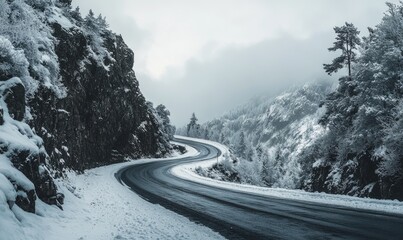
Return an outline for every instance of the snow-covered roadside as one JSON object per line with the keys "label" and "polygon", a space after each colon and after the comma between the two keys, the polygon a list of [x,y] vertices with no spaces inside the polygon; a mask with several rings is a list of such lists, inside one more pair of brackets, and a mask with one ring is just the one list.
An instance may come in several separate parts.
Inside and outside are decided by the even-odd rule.
{"label": "snow-covered roadside", "polygon": [[[38,212],[40,216],[23,212],[21,214],[22,219],[21,223],[16,222],[10,225],[21,224],[15,230],[20,231],[7,234],[1,230],[0,240],[29,239],[64,239],[68,240],[75,239],[83,240],[137,239],[224,239],[219,234],[206,227],[192,222],[186,218],[157,205],[148,202],[116,181],[114,174],[121,168],[131,164],[139,164],[151,161],[162,161],[158,159],[144,159],[91,169],[80,175],[73,173],[68,174],[69,181],[59,181],[59,186],[66,196],[63,211],[38,201]],[[173,159],[198,154],[195,149],[187,147],[188,152],[183,155],[178,155],[168,159]],[[74,194],[68,191],[74,188]]]}
{"label": "snow-covered roadside", "polygon": [[[212,159],[200,162],[188,163],[179,165],[171,169],[171,173],[180,178],[209,185],[226,189],[229,189],[267,196],[304,201],[334,205],[338,207],[350,207],[359,209],[379,211],[403,214],[403,202],[395,200],[381,200],[340,195],[307,192],[302,190],[294,190],[278,188],[269,188],[250,185],[227,182],[216,180],[198,175],[194,170],[199,167],[205,168],[210,167],[217,162],[217,158]],[[228,148],[225,146],[216,142],[201,139],[197,139],[179,136],[175,136],[178,138],[195,141],[212,145],[221,150],[222,154],[218,161],[223,159],[222,155],[225,153],[229,152]]]}

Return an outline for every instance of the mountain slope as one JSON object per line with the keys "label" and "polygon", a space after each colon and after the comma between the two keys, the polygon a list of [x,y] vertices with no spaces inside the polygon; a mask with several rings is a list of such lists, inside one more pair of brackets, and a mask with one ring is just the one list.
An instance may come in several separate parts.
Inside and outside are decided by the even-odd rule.
{"label": "mountain slope", "polygon": [[307,174],[302,171],[303,163],[299,161],[299,156],[305,147],[311,144],[326,131],[317,123],[324,109],[318,109],[320,103],[330,91],[331,87],[328,83],[323,82],[315,84],[306,85],[303,87],[288,91],[273,99],[269,98],[258,98],[220,118],[206,123],[201,126],[198,135],[201,137],[221,142],[231,147],[233,154],[232,158],[236,160],[232,167],[225,166],[230,169],[222,169],[224,173],[228,170],[236,173],[238,181],[258,185],[291,188],[299,188]]}

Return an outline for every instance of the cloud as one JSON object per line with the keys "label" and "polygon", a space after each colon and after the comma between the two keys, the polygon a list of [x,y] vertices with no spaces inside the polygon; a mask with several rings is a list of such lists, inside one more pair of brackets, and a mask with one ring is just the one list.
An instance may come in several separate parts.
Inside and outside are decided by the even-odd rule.
{"label": "cloud", "polygon": [[333,40],[326,35],[316,35],[309,39],[302,40],[285,36],[276,40],[266,40],[247,47],[228,47],[206,60],[191,59],[185,65],[183,74],[179,77],[169,73],[162,78],[167,79],[156,84],[145,76],[141,76],[141,89],[148,93],[154,92],[151,101],[162,102],[171,110],[173,122],[182,126],[187,121],[192,112],[196,113],[202,122],[219,116],[225,111],[245,102],[251,97],[263,94],[274,95],[289,87],[318,79],[327,77],[322,69],[322,64],[331,60],[326,48]]}

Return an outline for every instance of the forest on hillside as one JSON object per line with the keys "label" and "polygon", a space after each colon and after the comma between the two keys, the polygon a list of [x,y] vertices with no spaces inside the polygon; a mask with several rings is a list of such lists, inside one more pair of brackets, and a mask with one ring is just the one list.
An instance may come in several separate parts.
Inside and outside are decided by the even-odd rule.
{"label": "forest on hillside", "polygon": [[194,114],[188,125],[178,130],[178,134],[214,140],[228,145],[232,151],[232,156],[222,163],[209,169],[199,169],[200,174],[220,179],[270,187],[298,188],[307,190],[367,197],[403,200],[403,19],[403,3],[397,4],[387,3],[388,9],[380,23],[373,28],[368,28],[368,34],[361,38],[359,30],[351,23],[335,28],[336,40],[329,50],[342,54],[329,64],[324,64],[325,71],[330,74],[342,70],[348,74],[339,78],[337,87],[331,87],[332,84],[322,82],[309,84],[298,89],[292,89],[273,99],[265,98],[256,99],[219,118],[200,125]]}

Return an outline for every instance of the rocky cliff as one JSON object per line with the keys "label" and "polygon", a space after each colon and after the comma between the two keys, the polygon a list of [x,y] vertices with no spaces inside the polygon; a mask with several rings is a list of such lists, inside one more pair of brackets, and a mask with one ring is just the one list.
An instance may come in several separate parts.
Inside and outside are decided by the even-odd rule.
{"label": "rocky cliff", "polygon": [[124,42],[122,37],[106,31],[101,36],[104,49],[110,55],[100,63],[98,58],[92,56],[91,39],[80,26],[83,22],[73,19],[75,25],[66,27],[57,22],[51,23],[56,42],[55,51],[58,57],[60,66],[60,75],[64,85],[67,89],[67,96],[59,99],[52,91],[45,87],[40,88],[34,98],[30,100],[31,112],[33,117],[32,124],[44,140],[46,148],[54,164],[60,167],[66,166],[76,169],[82,169],[122,160],[122,156],[138,157],[143,156],[161,156],[170,151],[170,144],[163,137],[156,120],[139,89],[139,85],[133,70],[134,55]]}
{"label": "rocky cliff", "polygon": [[17,1],[0,0],[0,138],[0,178],[6,178],[9,188],[3,191],[10,207],[15,203],[25,210],[35,212],[35,202],[36,196],[48,203],[60,205],[62,201],[62,195],[58,194],[52,176],[61,176],[65,169],[83,170],[87,168],[121,161],[126,157],[137,158],[141,156],[162,156],[173,150],[154,112],[147,103],[139,88],[139,84],[133,71],[134,55],[124,42],[122,37],[110,31],[104,18],[95,16],[92,12],[83,19],[77,9],[72,11],[69,0]]}

